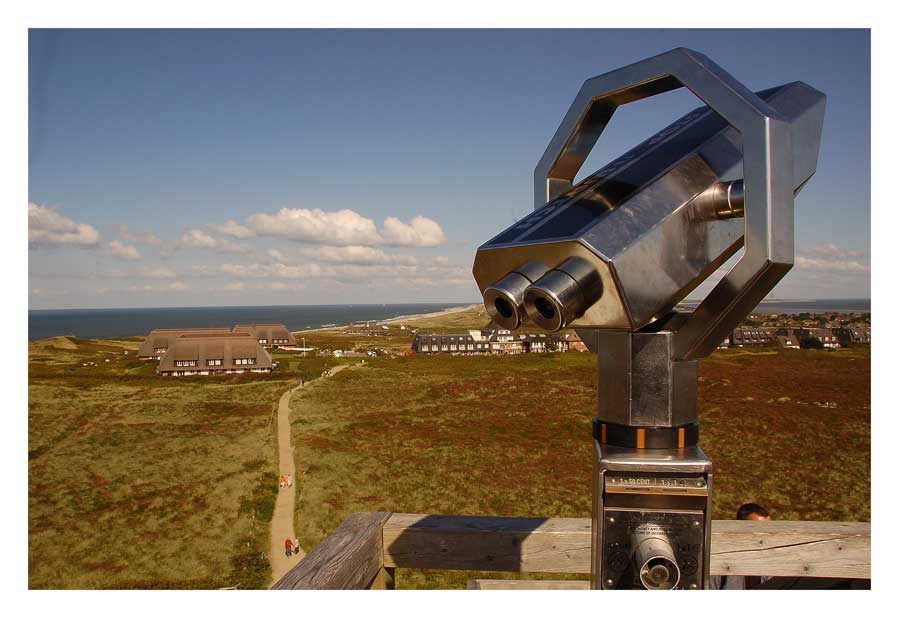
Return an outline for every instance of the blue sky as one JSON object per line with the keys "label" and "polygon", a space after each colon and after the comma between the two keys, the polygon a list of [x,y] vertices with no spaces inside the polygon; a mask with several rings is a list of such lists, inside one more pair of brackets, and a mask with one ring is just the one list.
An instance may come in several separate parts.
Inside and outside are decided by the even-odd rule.
{"label": "blue sky", "polygon": [[[479,301],[470,269],[477,246],[531,210],[533,169],[584,79],[680,45],[701,50],[753,90],[801,79],[827,94],[828,104],[818,172],[796,201],[797,265],[771,295],[780,298],[870,297],[870,36],[863,30],[539,30],[168,30],[31,30],[29,50],[29,303],[31,308]],[[678,91],[621,108],[582,171],[586,175],[697,105],[691,94]]]}

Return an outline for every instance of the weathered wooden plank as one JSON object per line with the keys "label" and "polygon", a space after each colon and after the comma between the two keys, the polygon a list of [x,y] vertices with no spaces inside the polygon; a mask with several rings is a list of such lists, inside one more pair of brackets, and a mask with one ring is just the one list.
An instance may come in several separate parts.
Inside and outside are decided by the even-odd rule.
{"label": "weathered wooden plank", "polygon": [[382,567],[378,572],[369,589],[376,590],[395,590],[395,569],[390,567]]}
{"label": "weathered wooden plank", "polygon": [[870,579],[870,524],[854,522],[807,522],[785,521],[767,522],[713,520],[711,554],[711,569],[713,574],[726,575],[750,575],[859,578]]}
{"label": "weathered wooden plank", "polygon": [[508,580],[476,579],[468,582],[467,589],[474,590],[590,590],[590,585],[589,581],[583,580],[576,581],[546,580]]}
{"label": "weathered wooden plank", "polygon": [[589,573],[591,523],[589,519],[561,518],[510,518],[400,514],[394,514],[384,526],[385,566],[397,567],[536,572],[581,572],[584,564]]}
{"label": "weathered wooden plank", "polygon": [[[590,573],[590,520],[585,518],[510,518],[393,514],[384,526],[384,565],[390,567],[561,573]],[[720,575],[816,576],[822,577],[870,578],[870,524],[837,522],[762,522],[721,520],[712,522],[711,573]]]}
{"label": "weathered wooden plank", "polygon": [[391,515],[384,512],[356,513],[350,516],[331,534],[318,545],[298,564],[273,585],[271,589],[365,589],[369,587],[383,566],[382,527]]}

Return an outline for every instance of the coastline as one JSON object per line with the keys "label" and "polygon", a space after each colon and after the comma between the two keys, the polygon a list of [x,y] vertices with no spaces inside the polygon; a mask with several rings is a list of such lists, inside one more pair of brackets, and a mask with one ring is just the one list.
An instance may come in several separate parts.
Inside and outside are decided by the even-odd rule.
{"label": "coastline", "polygon": [[[439,311],[426,313],[402,315],[381,320],[370,320],[379,324],[393,323],[410,320],[417,319],[437,317],[470,310],[481,306],[480,302],[466,306],[452,307]],[[291,331],[292,334],[297,333],[304,333],[330,331],[342,329],[351,324],[345,324],[343,325],[337,325],[307,329],[296,331]]]}
{"label": "coastline", "polygon": [[[366,322],[389,324],[427,319],[472,310],[482,306],[478,303],[450,306],[439,303],[423,303],[416,306],[411,303],[405,306],[374,305],[335,305],[181,308],[106,310],[53,310],[48,318],[45,311],[29,311],[28,341],[38,341],[63,336],[87,339],[111,339],[120,340],[145,337],[147,332],[153,328],[204,327],[217,326],[230,328],[233,324],[254,321],[261,323],[284,323],[292,333],[336,332],[352,324]],[[870,299],[765,299],[753,310],[754,314],[783,315],[831,313],[871,314]],[[688,311],[695,309],[697,301],[689,299],[680,303],[681,310]],[[394,312],[411,312],[390,315]]]}
{"label": "coastline", "polygon": [[144,337],[153,328],[195,328],[218,327],[229,328],[242,323],[283,323],[292,333],[340,327],[358,322],[403,319],[471,305],[467,303],[435,303],[361,304],[337,305],[294,305],[207,307],[64,310],[31,310],[28,314],[28,340],[33,341],[60,336],[72,336],[85,339],[98,339]]}

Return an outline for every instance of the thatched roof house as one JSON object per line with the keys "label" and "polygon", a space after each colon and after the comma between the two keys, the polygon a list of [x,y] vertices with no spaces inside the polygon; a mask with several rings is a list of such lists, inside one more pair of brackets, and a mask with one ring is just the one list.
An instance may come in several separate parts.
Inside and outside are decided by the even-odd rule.
{"label": "thatched roof house", "polygon": [[234,327],[233,332],[238,333],[249,333],[253,335],[260,344],[267,348],[283,346],[296,346],[297,342],[293,336],[283,324],[258,324],[254,323],[252,324],[239,324]]}
{"label": "thatched roof house", "polygon": [[148,359],[160,360],[174,341],[182,335],[199,334],[224,334],[232,332],[229,328],[183,328],[181,329],[155,329],[151,331],[140,347],[137,353],[139,359],[150,360]]}
{"label": "thatched roof house", "polygon": [[272,372],[272,358],[251,332],[226,332],[224,333],[204,333],[184,334],[173,340],[157,367],[157,373],[163,376],[180,376],[254,372]]}

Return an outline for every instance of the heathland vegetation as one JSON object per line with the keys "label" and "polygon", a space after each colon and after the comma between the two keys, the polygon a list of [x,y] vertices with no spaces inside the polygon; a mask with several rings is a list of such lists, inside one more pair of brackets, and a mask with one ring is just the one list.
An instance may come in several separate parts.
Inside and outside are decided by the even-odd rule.
{"label": "heathland vegetation", "polygon": [[[300,491],[295,525],[304,548],[311,549],[353,511],[374,511],[511,516],[582,517],[590,516],[590,420],[595,413],[596,361],[592,354],[572,352],[561,354],[475,357],[423,356],[375,359],[297,394],[292,401],[293,437]],[[865,346],[834,351],[766,349],[722,349],[700,364],[701,445],[715,463],[715,518],[732,519],[739,504],[753,500],[767,505],[777,519],[870,520],[870,351]],[[462,587],[471,573],[400,570],[397,587]]]}
{"label": "heathland vegetation", "polygon": [[269,582],[268,533],[277,487],[276,437],[273,415],[280,394],[300,378],[313,379],[334,361],[319,358],[293,359],[271,375],[254,374],[198,378],[157,378],[154,363],[134,359],[140,340],[84,340],[62,337],[29,344],[29,585],[33,588],[168,588],[266,587]]}
{"label": "heathland vegetation", "polygon": [[[158,587],[267,587],[271,576],[267,559],[269,524],[277,488],[276,437],[273,416],[279,396],[304,376],[308,387],[297,391],[290,406],[298,486],[295,528],[307,552],[352,512],[374,510],[427,513],[586,517],[590,511],[590,421],[595,409],[596,359],[589,353],[475,357],[381,355],[323,381],[313,380],[339,359],[275,352],[279,367],[272,374],[168,379],[155,376],[153,364],[133,359],[140,340],[82,340],[64,337],[29,344],[29,581],[31,588]],[[739,503],[752,500],[766,504],[778,519],[870,520],[870,353],[866,346],[839,350],[723,349],[700,363],[701,444],[715,462],[715,518],[731,518]],[[353,336],[334,331],[305,332],[306,344],[324,348],[408,350],[412,335],[394,324],[386,337]],[[481,310],[402,322],[423,332],[458,332],[487,323]],[[462,587],[470,574],[400,570],[398,587]]]}

